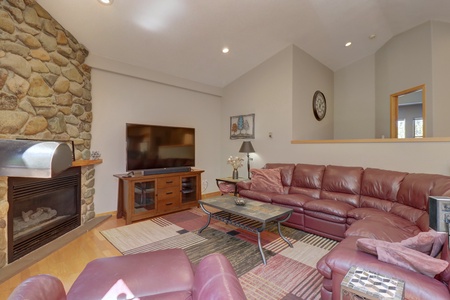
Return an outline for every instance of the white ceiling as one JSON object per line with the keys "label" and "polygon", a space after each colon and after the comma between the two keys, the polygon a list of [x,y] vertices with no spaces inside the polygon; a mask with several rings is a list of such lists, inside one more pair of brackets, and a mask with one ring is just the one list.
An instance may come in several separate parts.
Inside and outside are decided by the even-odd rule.
{"label": "white ceiling", "polygon": [[[334,71],[375,52],[392,37],[415,26],[430,20],[450,22],[450,0],[444,0],[115,0],[112,6],[101,5],[97,0],[37,0],[59,23],[76,37],[92,54],[128,64],[218,87],[225,86],[286,47],[294,44]],[[231,51],[225,55],[220,50],[226,45]],[[351,47],[343,46],[348,40],[353,43]],[[367,38],[376,33],[376,39]]]}

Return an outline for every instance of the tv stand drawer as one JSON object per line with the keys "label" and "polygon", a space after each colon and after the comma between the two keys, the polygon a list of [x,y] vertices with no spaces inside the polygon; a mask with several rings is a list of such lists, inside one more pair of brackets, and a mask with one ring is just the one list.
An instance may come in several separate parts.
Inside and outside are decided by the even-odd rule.
{"label": "tv stand drawer", "polygon": [[158,201],[162,201],[168,199],[174,199],[178,200],[180,197],[180,191],[179,187],[170,187],[172,188],[158,189],[157,196],[158,194]]}
{"label": "tv stand drawer", "polygon": [[160,190],[161,189],[172,187],[179,187],[180,185],[180,177],[178,176],[173,176],[169,177],[157,178],[157,186]]}
{"label": "tv stand drawer", "polygon": [[180,202],[176,199],[166,199],[164,200],[159,200],[157,203],[157,207],[158,213],[164,213],[172,211],[179,210],[180,206]]}

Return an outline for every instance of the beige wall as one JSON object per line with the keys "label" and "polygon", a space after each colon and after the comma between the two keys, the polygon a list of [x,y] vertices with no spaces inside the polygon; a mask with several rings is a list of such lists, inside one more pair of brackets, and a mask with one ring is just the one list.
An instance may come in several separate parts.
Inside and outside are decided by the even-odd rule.
{"label": "beige wall", "polygon": [[[202,175],[202,179],[208,181],[208,186],[204,185],[204,193],[216,191],[215,179],[220,172],[217,162],[220,161],[220,134],[221,130],[220,117],[220,97],[139,78],[98,69],[93,66],[92,73],[92,89],[94,118],[92,132],[93,137],[91,149],[100,151],[104,162],[96,167],[96,213],[115,211],[117,206],[117,180],[112,174],[126,173],[125,124],[130,123],[191,127],[196,128],[196,167],[206,170]],[[115,65],[111,65],[102,67],[114,69]]]}
{"label": "beige wall", "polygon": [[[431,23],[427,22],[395,37],[388,42],[376,53],[376,136],[379,137],[383,135],[390,137],[390,95],[420,85],[425,84],[426,88],[427,110],[433,106],[433,97],[432,92],[433,88],[432,81]],[[431,124],[432,116],[427,112],[427,136],[433,136],[433,127]]]}
{"label": "beige wall", "polygon": [[354,63],[350,66],[335,72],[334,77],[334,93],[335,97],[334,118],[334,139],[357,139],[378,138],[375,135],[375,56],[371,55]]}
{"label": "beige wall", "polygon": [[426,107],[433,119],[433,135],[439,137],[450,136],[450,83],[449,85],[450,77],[450,24],[441,22],[432,22],[431,34],[433,42],[432,49],[432,74],[433,82],[432,99],[427,99],[427,103],[431,101],[432,107]]}
{"label": "beige wall", "polygon": [[[224,95],[222,100],[221,111],[222,120],[221,125],[221,152],[219,162],[222,176],[231,176],[232,168],[226,164],[227,158],[232,155],[246,156],[238,152],[243,140],[230,140],[230,117],[244,114],[255,113],[255,140],[251,141],[259,157],[252,154],[255,158],[251,166],[260,166],[267,160],[265,155],[269,156],[271,152],[282,152],[285,146],[292,139],[292,69],[293,47],[291,46],[283,50],[230,84],[224,90]],[[247,177],[246,167],[238,169],[241,177]],[[269,139],[269,132],[273,133],[273,137]]]}
{"label": "beige wall", "polygon": [[[293,103],[292,110],[293,120],[292,139],[300,140],[319,139],[333,139],[334,109],[333,72],[311,56],[297,47],[293,45]],[[325,118],[320,121],[316,120],[312,112],[312,97],[317,90],[320,90],[325,96],[327,104],[327,109]]]}

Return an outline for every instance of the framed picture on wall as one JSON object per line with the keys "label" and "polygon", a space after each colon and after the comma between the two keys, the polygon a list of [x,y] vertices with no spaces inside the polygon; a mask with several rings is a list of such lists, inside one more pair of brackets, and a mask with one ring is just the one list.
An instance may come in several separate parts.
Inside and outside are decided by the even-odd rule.
{"label": "framed picture on wall", "polygon": [[255,114],[244,115],[234,116],[230,117],[230,139],[255,139],[255,129],[254,125],[255,119]]}

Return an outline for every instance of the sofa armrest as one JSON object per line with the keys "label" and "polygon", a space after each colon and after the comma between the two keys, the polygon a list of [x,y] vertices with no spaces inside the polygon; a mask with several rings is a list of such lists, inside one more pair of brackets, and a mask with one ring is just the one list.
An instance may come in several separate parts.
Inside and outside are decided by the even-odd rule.
{"label": "sofa armrest", "polygon": [[66,294],[62,282],[57,278],[51,275],[42,274],[31,277],[24,281],[18,286],[15,289],[9,297],[8,300],[21,300],[25,299],[34,300],[66,300]]}
{"label": "sofa armrest", "polygon": [[222,300],[234,299],[232,300],[246,299],[245,295],[238,278],[232,266],[226,257],[219,253],[214,253],[203,258],[196,268],[195,273],[194,284],[192,292],[193,298],[194,300],[201,299],[210,299]]}

